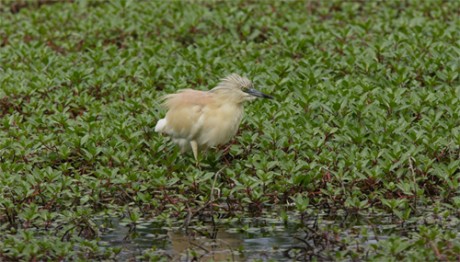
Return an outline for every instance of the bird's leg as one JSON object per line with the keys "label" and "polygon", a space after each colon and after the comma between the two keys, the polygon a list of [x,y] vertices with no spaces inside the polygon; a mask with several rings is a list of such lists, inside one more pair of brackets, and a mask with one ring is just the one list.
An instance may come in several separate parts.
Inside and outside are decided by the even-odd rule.
{"label": "bird's leg", "polygon": [[232,140],[232,143],[230,143],[226,146],[223,148],[223,152],[225,156],[226,155],[229,154],[231,146],[234,144]]}
{"label": "bird's leg", "polygon": [[226,165],[230,165],[230,162],[233,160],[234,156],[233,158],[230,154],[230,149],[233,144],[233,142],[227,145],[228,146],[223,147],[222,154],[222,159],[225,161]]}
{"label": "bird's leg", "polygon": [[193,139],[190,143],[193,153],[196,163],[197,168],[199,166],[198,151],[198,145],[196,141],[194,140]]}

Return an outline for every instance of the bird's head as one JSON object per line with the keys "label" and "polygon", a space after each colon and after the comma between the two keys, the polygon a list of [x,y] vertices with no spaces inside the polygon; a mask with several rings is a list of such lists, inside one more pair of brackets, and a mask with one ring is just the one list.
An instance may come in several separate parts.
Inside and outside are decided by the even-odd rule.
{"label": "bird's head", "polygon": [[216,94],[220,94],[224,96],[228,99],[231,99],[239,103],[246,101],[250,101],[256,98],[264,98],[273,99],[273,97],[269,95],[263,93],[259,91],[254,88],[252,82],[248,79],[237,74],[232,74],[222,79],[218,86],[212,89],[211,92],[215,92]]}

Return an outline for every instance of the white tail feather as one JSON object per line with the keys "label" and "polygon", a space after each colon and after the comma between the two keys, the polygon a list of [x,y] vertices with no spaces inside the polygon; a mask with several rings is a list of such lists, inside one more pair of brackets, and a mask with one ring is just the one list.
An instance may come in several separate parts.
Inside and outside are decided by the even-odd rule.
{"label": "white tail feather", "polygon": [[155,132],[161,133],[162,132],[163,132],[165,127],[167,123],[166,119],[160,119],[157,123],[155,127]]}

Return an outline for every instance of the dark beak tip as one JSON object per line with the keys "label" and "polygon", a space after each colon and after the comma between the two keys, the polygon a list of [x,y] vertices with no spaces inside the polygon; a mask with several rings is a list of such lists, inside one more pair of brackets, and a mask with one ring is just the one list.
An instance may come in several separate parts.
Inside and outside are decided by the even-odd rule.
{"label": "dark beak tip", "polygon": [[265,94],[264,93],[263,98],[265,98],[273,100],[274,98],[274,97],[270,95]]}

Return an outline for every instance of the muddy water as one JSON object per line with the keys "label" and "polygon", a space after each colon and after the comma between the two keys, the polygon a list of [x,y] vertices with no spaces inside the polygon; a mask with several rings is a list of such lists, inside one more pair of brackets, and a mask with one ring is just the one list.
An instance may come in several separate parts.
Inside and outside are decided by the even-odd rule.
{"label": "muddy water", "polygon": [[[139,260],[146,251],[172,261],[191,261],[195,259],[202,261],[290,261],[301,258],[316,257],[325,250],[333,251],[342,248],[339,239],[343,237],[356,238],[358,245],[367,245],[386,237],[387,233],[393,230],[393,226],[386,226],[381,220],[377,223],[368,220],[331,217],[314,217],[307,219],[292,216],[286,223],[278,219],[266,218],[251,218],[230,222],[223,222],[205,223],[195,221],[195,225],[189,226],[187,230],[180,226],[166,226],[153,222],[144,222],[133,227],[116,218],[105,219],[100,221],[100,226],[108,229],[101,235],[101,245],[121,248],[121,253],[115,258],[120,261]],[[370,233],[361,241],[359,233],[365,227]],[[342,229],[339,234],[333,232],[333,227]],[[376,224],[380,226],[370,226]]]}
{"label": "muddy water", "polygon": [[142,223],[134,229],[116,219],[111,219],[110,228],[102,234],[101,244],[110,247],[118,247],[123,249],[117,259],[122,260],[134,259],[142,254],[147,249],[156,248],[155,253],[175,261],[190,261],[195,257],[202,261],[237,261],[259,259],[265,260],[274,259],[278,261],[289,259],[284,253],[291,247],[301,243],[292,236],[301,235],[295,226],[286,226],[279,224],[269,224],[265,226],[251,227],[242,229],[243,226],[227,225],[214,225],[192,226],[185,230],[179,227],[163,227],[153,222]]}

